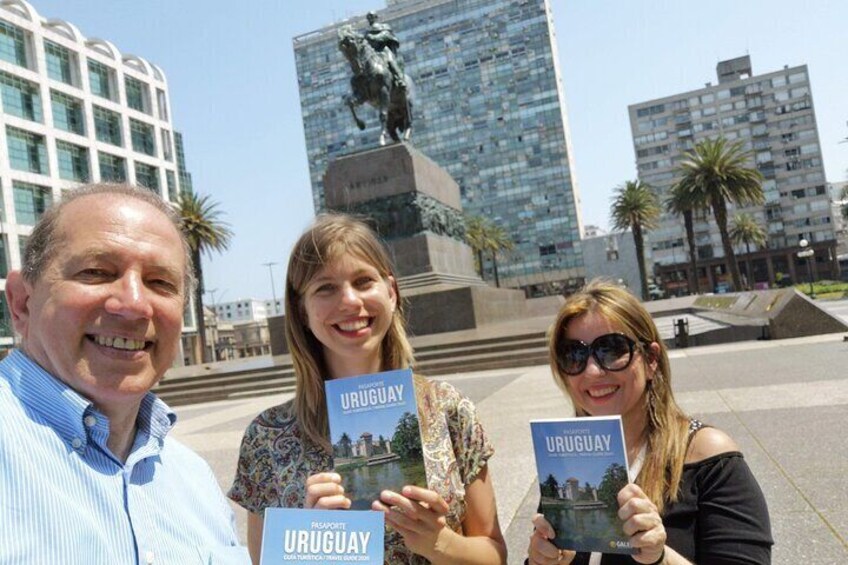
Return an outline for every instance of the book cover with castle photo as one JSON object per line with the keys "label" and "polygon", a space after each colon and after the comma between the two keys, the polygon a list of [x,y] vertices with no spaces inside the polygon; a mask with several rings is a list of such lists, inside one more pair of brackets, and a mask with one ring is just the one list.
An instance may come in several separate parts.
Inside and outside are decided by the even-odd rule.
{"label": "book cover with castle photo", "polygon": [[262,545],[260,565],[273,565],[285,563],[311,563],[315,564],[343,562],[364,565],[382,565],[384,561],[384,517],[382,513],[370,511],[359,511],[276,508],[266,508],[264,516]]}
{"label": "book cover with castle photo", "polygon": [[539,510],[553,527],[556,534],[553,542],[558,548],[588,552],[619,553],[630,554],[637,553],[622,530],[623,523],[618,516],[617,493],[629,482],[627,458],[620,415],[608,417],[590,417],[530,421],[541,494]]}
{"label": "book cover with castle photo", "polygon": [[411,370],[406,369],[332,380],[325,383],[331,442],[333,446],[334,470],[342,476],[343,486],[354,510],[370,509],[373,501],[378,500],[382,489],[398,492],[406,485],[426,486],[426,474],[423,456],[414,378]]}

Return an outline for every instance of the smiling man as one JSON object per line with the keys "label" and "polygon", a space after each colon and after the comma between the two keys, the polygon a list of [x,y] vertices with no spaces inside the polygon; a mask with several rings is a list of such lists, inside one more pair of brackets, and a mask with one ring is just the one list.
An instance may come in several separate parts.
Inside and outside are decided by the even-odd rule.
{"label": "smiling man", "polygon": [[231,510],[206,462],[167,435],[177,416],[150,391],[173,362],[179,350],[183,308],[192,283],[189,252],[174,211],[151,192],[122,185],[94,185],[75,190],[42,217],[28,241],[21,270],[8,273],[6,297],[21,344],[0,365],[0,563],[158,564],[163,563],[247,563],[247,552],[238,546]]}

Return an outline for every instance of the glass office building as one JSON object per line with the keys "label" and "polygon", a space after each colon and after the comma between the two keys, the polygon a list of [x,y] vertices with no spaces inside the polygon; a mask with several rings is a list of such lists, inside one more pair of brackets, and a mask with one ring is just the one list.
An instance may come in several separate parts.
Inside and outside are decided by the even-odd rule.
{"label": "glass office building", "polygon": [[[524,288],[532,295],[555,293],[580,285],[584,275],[580,236],[579,194],[575,184],[563,88],[559,73],[550,0],[390,0],[379,19],[391,26],[401,43],[399,52],[415,92],[412,144],[450,173],[459,184],[465,213],[487,217],[506,229],[516,248],[499,259],[498,268],[503,285]],[[366,130],[358,131],[341,97],[348,92],[351,70],[337,46],[337,29],[347,24],[362,32],[369,26],[362,15],[293,39],[315,210],[323,209],[322,177],[329,162],[336,157],[377,146],[380,128],[375,110],[363,107],[359,115],[367,120]],[[489,278],[492,266],[487,259],[484,267]]]}
{"label": "glass office building", "polygon": [[[836,239],[815,116],[809,71],[806,65],[785,68],[759,75],[753,74],[750,56],[745,56],[717,63],[718,82],[692,91],[631,105],[629,111],[639,179],[653,187],[663,200],[678,177],[676,170],[685,153],[702,140],[722,136],[733,143],[740,142],[751,155],[750,165],[763,174],[764,205],[740,209],[730,206],[728,214],[730,228],[737,213],[750,213],[767,232],[767,243],[763,247],[738,245],[734,249],[743,276],[750,287],[765,288],[779,283],[800,282],[809,277],[839,279],[839,269],[836,253]],[[683,222],[678,215],[664,214],[658,229],[650,233],[655,270],[671,295],[687,293],[688,252]],[[695,242],[699,265],[698,274],[701,291],[720,291],[730,279],[718,230],[710,212],[696,215]],[[811,264],[797,256],[802,238],[815,251]]]}

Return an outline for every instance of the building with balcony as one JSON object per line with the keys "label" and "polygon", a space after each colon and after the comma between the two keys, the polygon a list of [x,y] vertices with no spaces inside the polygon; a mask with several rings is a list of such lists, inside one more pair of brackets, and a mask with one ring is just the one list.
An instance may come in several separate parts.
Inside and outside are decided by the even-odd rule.
{"label": "building with balcony", "polygon": [[[87,38],[71,23],[43,17],[28,3],[22,0],[3,0],[0,4],[0,286],[4,287],[8,270],[20,268],[23,247],[34,225],[46,208],[60,199],[63,193],[83,183],[104,181],[127,182],[144,186],[168,200],[175,200],[179,190],[167,80],[162,70],[139,56],[123,53],[109,41]],[[0,294],[0,348],[8,348],[14,343],[5,296]]]}
{"label": "building with balcony", "polygon": [[[579,193],[575,181],[564,92],[559,66],[550,0],[388,0],[386,8],[378,12],[380,21],[390,25],[400,40],[399,53],[415,92],[412,143],[458,181],[465,214],[488,217],[506,230],[516,249],[498,260],[501,285],[525,289],[529,295],[557,293],[580,286],[584,277]],[[351,70],[337,46],[339,28],[346,24],[361,32],[369,26],[363,15],[293,38],[309,167],[316,211],[324,208],[322,178],[329,162],[340,156],[377,146],[380,132],[375,111],[363,107],[360,113],[368,121],[365,131],[359,131],[341,97],[350,91]],[[492,280],[492,265],[488,257],[484,262],[484,277]]]}
{"label": "building with balcony", "polygon": [[[761,288],[774,285],[780,280],[801,281],[807,265],[797,257],[800,240],[807,239],[815,253],[813,268],[815,278],[838,278],[839,272],[836,250],[836,237],[823,165],[808,67],[804,65],[789,67],[759,75],[753,75],[750,57],[746,56],[717,63],[718,84],[707,83],[703,88],[631,105],[629,112],[639,179],[653,187],[663,200],[678,178],[676,170],[685,153],[702,140],[722,136],[732,142],[741,141],[745,150],[752,152],[750,164],[762,173],[765,202],[762,206],[729,209],[729,226],[738,212],[751,213],[768,233],[767,245],[748,250],[743,244],[734,248],[743,276],[750,288]],[[668,294],[683,294],[687,292],[688,251],[683,223],[679,217],[665,214],[658,230],[650,232],[655,273],[661,277]],[[726,289],[730,279],[718,231],[710,212],[696,215],[695,232],[701,291]]]}

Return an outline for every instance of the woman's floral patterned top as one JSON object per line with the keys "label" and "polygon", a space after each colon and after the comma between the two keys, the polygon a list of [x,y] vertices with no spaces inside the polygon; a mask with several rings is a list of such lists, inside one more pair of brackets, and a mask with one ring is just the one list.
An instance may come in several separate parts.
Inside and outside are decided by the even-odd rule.
{"label": "woman's floral patterned top", "polygon": [[[260,513],[267,507],[303,508],[306,480],[310,475],[332,469],[332,456],[302,435],[293,412],[293,401],[264,410],[247,428],[242,442],[235,480],[227,496],[251,512]],[[475,480],[494,452],[478,419],[474,404],[447,382],[432,381],[415,374],[417,398],[428,487],[442,496],[449,506],[447,525],[460,534],[465,511],[465,488]],[[385,564],[425,564],[427,560],[410,552],[404,545],[401,536],[389,528],[386,533]]]}

